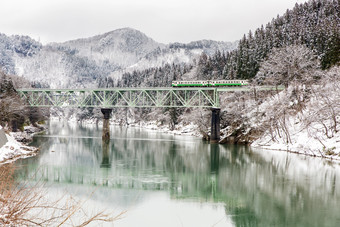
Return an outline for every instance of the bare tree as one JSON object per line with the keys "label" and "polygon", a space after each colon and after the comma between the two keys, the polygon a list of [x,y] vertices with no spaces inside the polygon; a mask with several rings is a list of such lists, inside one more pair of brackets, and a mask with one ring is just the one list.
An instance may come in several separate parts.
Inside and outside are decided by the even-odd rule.
{"label": "bare tree", "polygon": [[311,104],[314,108],[310,108],[308,112],[304,113],[303,118],[304,123],[304,127],[308,129],[309,133],[315,137],[322,135],[326,136],[326,138],[332,138],[336,133],[340,131],[339,125],[340,107],[340,67],[339,66],[331,68],[329,71],[324,72],[321,79],[319,83],[315,85],[312,89],[312,99]]}
{"label": "bare tree", "polygon": [[[102,211],[92,215],[88,215],[83,209],[84,203],[77,201],[70,197],[64,203],[61,198],[53,202],[45,201],[44,192],[38,185],[18,185],[13,178],[15,167],[11,164],[0,166],[0,226],[59,226],[71,223],[76,226],[84,226],[97,221],[112,222],[121,218],[125,212],[122,212],[117,215]],[[77,213],[77,220],[72,219]]]}

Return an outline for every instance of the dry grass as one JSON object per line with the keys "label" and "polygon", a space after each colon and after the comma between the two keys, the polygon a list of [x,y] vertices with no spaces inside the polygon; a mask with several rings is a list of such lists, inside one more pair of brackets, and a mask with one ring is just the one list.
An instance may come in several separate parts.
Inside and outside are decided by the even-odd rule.
{"label": "dry grass", "polygon": [[71,197],[67,198],[63,197],[53,202],[49,201],[44,198],[45,193],[42,188],[37,185],[21,184],[17,184],[14,178],[14,173],[15,169],[13,165],[14,164],[0,165],[0,226],[85,226],[96,221],[109,222],[113,222],[121,218],[125,212],[122,212],[117,215],[115,215],[101,211],[92,215],[88,215],[83,208],[85,202],[80,202],[75,200]]}

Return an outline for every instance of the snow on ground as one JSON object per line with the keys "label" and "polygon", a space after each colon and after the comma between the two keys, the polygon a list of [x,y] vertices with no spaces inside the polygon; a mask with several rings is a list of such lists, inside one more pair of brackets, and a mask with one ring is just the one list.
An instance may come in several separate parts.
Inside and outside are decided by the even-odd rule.
{"label": "snow on ground", "polygon": [[0,165],[6,163],[12,162],[20,158],[24,158],[32,156],[36,154],[38,150],[38,148],[30,147],[18,142],[11,136],[6,134],[8,141],[1,149],[0,147]]}
{"label": "snow on ground", "polygon": [[[27,146],[22,143],[18,142],[15,138],[21,138],[25,139],[31,136],[26,133],[27,132],[22,132],[18,133],[10,133],[10,135],[6,134],[7,139],[8,141],[5,145],[0,148],[0,165],[6,163],[13,162],[18,159],[21,158],[25,158],[33,156],[37,154],[38,148]],[[33,133],[31,131],[37,132],[39,130],[31,126],[27,126],[29,127],[25,127],[25,131],[29,131],[29,133]]]}

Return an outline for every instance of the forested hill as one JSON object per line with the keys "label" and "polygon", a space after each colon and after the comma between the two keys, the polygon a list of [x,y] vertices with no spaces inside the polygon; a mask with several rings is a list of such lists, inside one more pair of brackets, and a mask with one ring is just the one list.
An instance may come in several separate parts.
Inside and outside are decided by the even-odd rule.
{"label": "forested hill", "polygon": [[316,53],[321,61],[322,68],[325,69],[340,62],[340,0],[312,0],[302,4],[296,4],[292,10],[287,10],[283,16],[278,16],[265,26],[262,26],[254,32],[251,31],[240,40],[239,45],[237,49],[225,55],[218,53],[211,57],[202,56],[199,66],[199,70],[203,77],[210,78],[208,77],[218,78],[222,70],[222,78],[253,78],[259,70],[260,64],[268,55],[273,48],[278,48],[293,45],[305,45]]}
{"label": "forested hill", "polygon": [[312,0],[302,4],[296,4],[293,9],[287,10],[285,14],[274,19],[265,26],[262,26],[253,32],[251,31],[241,39],[237,49],[229,52],[218,51],[214,54],[210,56],[203,53],[195,64],[177,65],[167,65],[161,68],[157,67],[148,69],[143,71],[135,71],[131,73],[125,73],[117,85],[120,86],[170,86],[173,79],[228,79],[241,78],[246,79],[253,78],[259,70],[261,64],[268,56],[272,52],[273,48],[279,48],[294,45],[304,45],[313,51],[321,61],[321,66],[324,70],[340,62],[340,4],[339,0]]}

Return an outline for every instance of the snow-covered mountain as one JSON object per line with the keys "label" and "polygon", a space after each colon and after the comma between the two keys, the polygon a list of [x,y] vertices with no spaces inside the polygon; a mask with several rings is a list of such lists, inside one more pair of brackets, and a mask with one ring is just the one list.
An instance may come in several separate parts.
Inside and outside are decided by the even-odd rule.
{"label": "snow-covered mountain", "polygon": [[155,41],[139,31],[131,28],[123,28],[97,36],[69,41],[62,43],[52,43],[45,46],[27,36],[13,36],[9,37],[0,33],[0,67],[8,73],[15,74],[22,76],[33,82],[38,87],[50,87],[54,88],[77,87],[98,87],[97,80],[108,77],[118,77],[125,72],[130,72],[134,70],[140,70],[152,67],[161,67],[167,64],[173,64],[192,63],[204,52],[208,55],[212,55],[218,50],[222,52],[231,51],[237,47],[237,42],[232,43],[228,42],[221,42],[206,40],[192,42],[188,44],[174,43],[166,45]]}
{"label": "snow-covered mountain", "polygon": [[112,64],[119,65],[122,69],[136,63],[143,57],[158,48],[163,48],[166,46],[164,44],[158,43],[141,32],[134,29],[128,28],[123,28],[106,33],[102,35],[98,35],[90,38],[78,39],[59,44],[54,44],[54,46],[62,46],[67,48],[71,48],[77,50],[77,55],[83,57],[95,60],[97,64],[101,64],[106,61]]}

